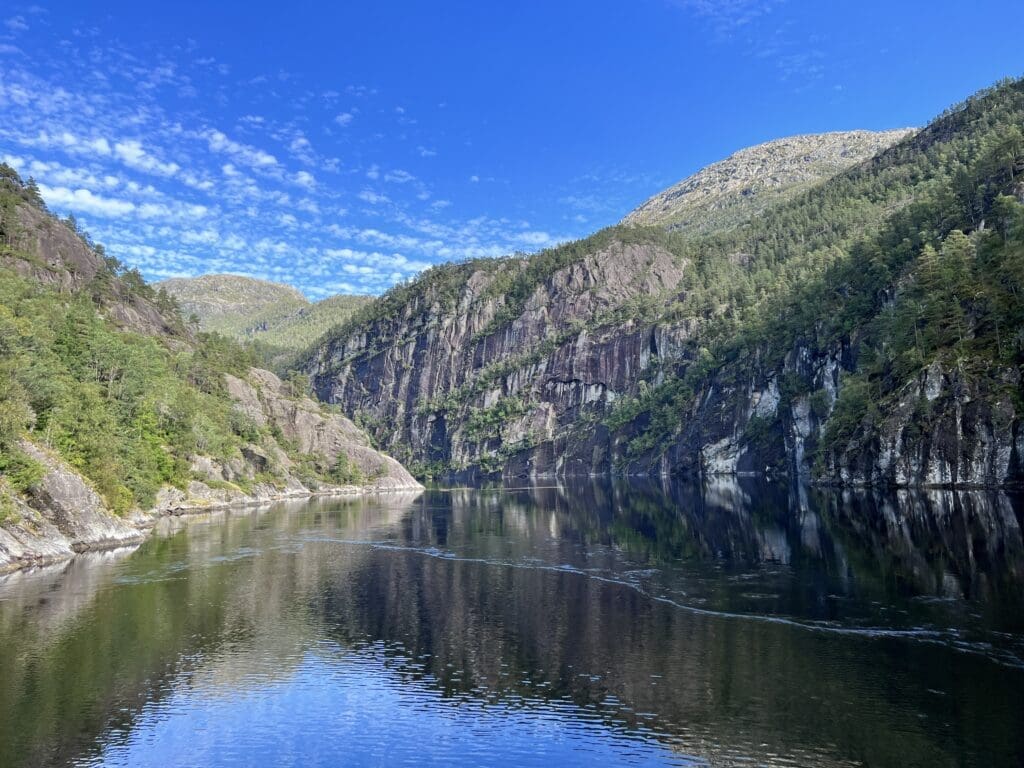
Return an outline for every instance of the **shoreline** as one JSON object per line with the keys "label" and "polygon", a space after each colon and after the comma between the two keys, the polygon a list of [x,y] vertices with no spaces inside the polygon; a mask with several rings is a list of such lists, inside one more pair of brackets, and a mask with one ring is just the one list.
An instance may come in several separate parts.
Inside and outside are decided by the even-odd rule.
{"label": "shoreline", "polygon": [[[201,484],[214,494],[207,496],[187,496],[178,489],[171,489],[170,498],[148,510],[135,510],[124,517],[109,516],[111,520],[120,523],[127,531],[117,536],[84,537],[67,540],[67,548],[60,548],[60,543],[44,528],[36,525],[37,520],[10,522],[0,525],[0,532],[19,539],[9,528],[21,528],[35,540],[26,543],[24,553],[5,561],[0,558],[0,580],[12,574],[68,562],[85,553],[108,551],[141,545],[149,538],[160,520],[175,517],[184,518],[210,512],[261,507],[285,501],[300,501],[318,498],[346,498],[365,497],[378,494],[423,492],[423,486],[334,486],[327,489],[294,490],[260,495],[258,487],[252,495],[230,490],[216,490]],[[49,528],[65,539],[69,539],[50,524]],[[44,517],[42,513],[33,509],[38,517]]]}

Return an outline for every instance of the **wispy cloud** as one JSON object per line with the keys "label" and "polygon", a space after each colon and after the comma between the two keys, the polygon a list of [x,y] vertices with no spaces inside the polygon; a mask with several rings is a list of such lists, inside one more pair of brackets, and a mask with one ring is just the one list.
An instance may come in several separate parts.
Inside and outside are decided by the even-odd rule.
{"label": "wispy cloud", "polygon": [[742,55],[767,63],[776,69],[780,81],[797,90],[803,89],[825,78],[826,64],[824,53],[818,46],[817,34],[809,36],[798,34],[785,17],[786,0],[667,0],[670,4],[691,14],[711,29],[717,43],[739,46]]}
{"label": "wispy cloud", "polygon": [[25,16],[17,15],[9,18],[4,21],[4,26],[12,32],[19,32],[28,30],[29,26],[24,17]]}
{"label": "wispy cloud", "polygon": [[[0,72],[0,159],[37,180],[46,203],[59,215],[73,213],[98,242],[151,279],[227,271],[296,284],[313,297],[338,291],[378,293],[443,260],[496,256],[548,247],[568,237],[522,219],[459,214],[454,192],[436,200],[434,193],[438,138],[422,130],[410,104],[397,105],[366,84],[316,90],[294,83],[294,75],[269,72],[258,78],[232,79],[232,65],[185,44],[170,57],[141,42],[137,48],[104,42],[101,30],[79,26],[76,34],[58,35],[26,12],[7,18],[4,30],[19,36]],[[458,190],[466,187],[464,169],[451,182]],[[383,133],[390,130],[388,152],[380,149]],[[324,110],[319,123],[307,117],[315,109]],[[494,181],[484,171],[473,180]]]}
{"label": "wispy cloud", "polygon": [[672,5],[683,8],[706,22],[719,34],[728,35],[747,27],[769,15],[786,0],[669,0]]}

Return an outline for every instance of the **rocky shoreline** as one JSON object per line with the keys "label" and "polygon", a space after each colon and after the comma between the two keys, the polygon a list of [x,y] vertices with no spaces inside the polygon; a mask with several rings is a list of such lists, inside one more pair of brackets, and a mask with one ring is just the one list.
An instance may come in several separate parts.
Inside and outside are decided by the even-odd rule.
{"label": "rocky shoreline", "polygon": [[283,487],[262,483],[254,484],[248,493],[230,483],[192,481],[185,490],[167,486],[161,490],[153,507],[147,510],[136,509],[121,518],[108,511],[101,498],[83,477],[57,456],[25,440],[21,448],[44,467],[43,477],[26,498],[7,496],[8,509],[0,526],[0,574],[65,561],[81,552],[111,549],[141,543],[159,519],[222,509],[258,506],[285,500],[354,496],[400,491],[420,491],[423,487],[413,479],[388,475],[376,483],[360,486],[323,485],[311,489],[290,476]]}
{"label": "rocky shoreline", "polygon": [[193,482],[186,493],[174,488],[166,489],[160,504],[148,510],[136,510],[123,518],[86,506],[76,513],[51,515],[23,503],[18,510],[19,520],[0,523],[0,578],[13,572],[65,562],[82,553],[117,549],[140,544],[145,541],[160,520],[171,517],[183,517],[217,511],[264,506],[283,501],[298,501],[316,498],[348,498],[390,493],[421,492],[422,485],[406,486],[334,486],[316,489],[302,488],[277,489],[272,486],[259,486],[250,494],[224,489],[214,489],[201,482]]}

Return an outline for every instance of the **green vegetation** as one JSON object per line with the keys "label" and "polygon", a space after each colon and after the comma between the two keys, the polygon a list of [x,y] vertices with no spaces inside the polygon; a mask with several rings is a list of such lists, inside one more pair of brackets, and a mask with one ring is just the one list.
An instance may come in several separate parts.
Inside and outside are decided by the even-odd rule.
{"label": "green vegetation", "polygon": [[[70,293],[21,275],[4,265],[36,259],[19,233],[19,205],[39,205],[31,186],[5,165],[0,170],[0,383],[0,495],[23,493],[40,479],[42,468],[19,447],[23,437],[55,452],[89,479],[111,509],[122,513],[135,505],[150,506],[162,484],[185,485],[190,479],[190,458],[197,453],[223,460],[239,457],[242,445],[262,442],[270,436],[231,406],[224,382],[224,373],[244,376],[257,359],[253,351],[217,334],[173,335],[176,328],[183,332],[173,298],[146,285],[135,270],[127,270],[81,233],[73,219],[62,223],[81,237],[83,253],[101,264],[96,276],[79,290]],[[131,301],[166,314],[170,336],[151,336],[119,328],[108,318],[111,305]],[[47,218],[46,225],[62,226]]]}
{"label": "green vegetation", "polygon": [[363,473],[344,453],[340,453],[334,463],[326,474],[328,481],[338,485],[359,485],[365,482],[366,479]]}
{"label": "green vegetation", "polygon": [[466,435],[472,439],[479,440],[498,436],[503,426],[526,413],[528,409],[526,402],[520,396],[502,397],[493,406],[486,408],[472,408],[466,421],[465,426]]}
{"label": "green vegetation", "polygon": [[0,469],[17,490],[25,490],[34,477],[14,443],[22,433],[53,449],[91,480],[112,510],[122,512],[134,505],[151,505],[161,484],[183,485],[188,479],[188,458],[196,452],[222,458],[238,455],[238,447],[252,436],[251,426],[232,409],[223,386],[224,372],[243,373],[252,360],[241,348],[216,335],[203,336],[194,346],[173,353],[152,337],[116,330],[100,316],[89,296],[63,296],[3,269],[0,275],[0,411],[3,415],[0,442]]}
{"label": "green vegetation", "polygon": [[915,137],[732,232],[676,244],[697,266],[685,285],[684,297],[667,309],[663,322],[691,318],[701,322],[700,342],[704,347],[643,397],[623,402],[607,421],[614,428],[641,419],[648,427],[629,447],[632,454],[666,447],[698,391],[705,391],[712,378],[735,382],[755,363],[763,369],[780,367],[784,356],[799,341],[821,350],[856,333],[861,349],[856,376],[849,378],[829,427],[829,443],[849,438],[858,426],[875,418],[882,401],[931,361],[942,358],[960,366],[970,359],[976,367],[1021,364],[1023,340],[1018,331],[1024,323],[1021,207],[1008,193],[1024,170],[1024,81],[1011,81],[982,93],[953,109]]}
{"label": "green vegetation", "polygon": [[203,277],[162,281],[158,286],[180,302],[183,312],[196,317],[202,330],[221,334],[243,343],[251,343],[268,366],[282,372],[286,370],[295,354],[316,343],[325,333],[374,299],[368,296],[335,296],[312,304],[293,287],[235,275],[207,275]]}

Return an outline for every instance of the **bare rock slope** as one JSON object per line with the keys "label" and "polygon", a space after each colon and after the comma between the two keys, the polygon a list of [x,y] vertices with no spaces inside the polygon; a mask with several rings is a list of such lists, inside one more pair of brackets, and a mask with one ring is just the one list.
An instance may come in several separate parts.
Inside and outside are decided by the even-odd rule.
{"label": "bare rock slope", "polygon": [[740,150],[722,161],[716,162],[651,198],[625,217],[622,222],[629,225],[660,226],[707,231],[741,223],[773,203],[792,195],[872,157],[915,132],[912,128],[877,132],[859,130],[795,136],[783,138]]}

